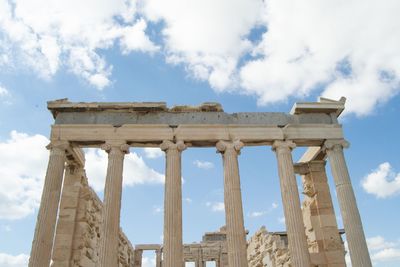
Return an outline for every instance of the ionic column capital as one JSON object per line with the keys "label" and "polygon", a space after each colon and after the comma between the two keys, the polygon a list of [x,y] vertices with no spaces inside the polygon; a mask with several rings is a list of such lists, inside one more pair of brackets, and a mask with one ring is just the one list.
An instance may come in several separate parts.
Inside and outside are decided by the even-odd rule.
{"label": "ionic column capital", "polygon": [[325,141],[322,147],[323,150],[336,150],[340,149],[347,148],[350,146],[350,143],[347,141],[343,139],[329,139]]}
{"label": "ionic column capital", "polygon": [[106,142],[106,143],[101,145],[101,149],[106,151],[107,153],[114,152],[120,152],[124,154],[128,154],[129,152],[129,145],[125,143],[121,142]]}
{"label": "ionic column capital", "polygon": [[289,140],[277,140],[273,142],[272,146],[272,150],[274,151],[278,151],[283,149],[290,150],[290,151],[294,149],[296,146],[296,145],[293,141]]}
{"label": "ionic column capital", "polygon": [[160,144],[160,148],[161,150],[166,152],[170,150],[176,150],[180,152],[186,149],[187,147],[183,141],[179,140],[175,142],[175,143],[169,140],[165,140]]}
{"label": "ionic column capital", "polygon": [[241,149],[244,145],[244,143],[239,140],[229,141],[225,141],[221,140],[217,142],[216,145],[217,152],[224,154],[225,152],[229,150],[234,151],[238,154],[240,154],[240,151]]}
{"label": "ionic column capital", "polygon": [[70,147],[70,143],[67,141],[52,141],[45,147],[49,150],[57,151],[58,150],[63,152]]}

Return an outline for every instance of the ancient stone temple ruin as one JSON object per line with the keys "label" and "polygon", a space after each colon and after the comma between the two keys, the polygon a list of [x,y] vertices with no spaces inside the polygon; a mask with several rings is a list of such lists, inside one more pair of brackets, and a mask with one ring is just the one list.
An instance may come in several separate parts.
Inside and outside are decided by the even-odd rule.
{"label": "ancient stone temple ruin", "polygon": [[[141,266],[142,251],[151,250],[156,254],[156,267],[183,267],[185,262],[194,262],[197,267],[205,267],[205,262],[214,261],[218,267],[327,266],[345,266],[345,253],[333,206],[325,169],[326,161],[330,163],[352,265],[356,267],[367,267],[371,264],[362,225],[346,163],[343,150],[349,145],[344,139],[342,128],[337,119],[344,109],[345,98],[338,101],[320,98],[318,102],[296,103],[290,113],[277,113],[259,112],[227,114],[217,103],[205,103],[199,106],[177,106],[169,108],[163,103],[72,103],[66,99],[48,102],[48,108],[52,113],[55,121],[51,131],[50,155],[29,263],[29,267],[60,266],[97,266],[106,267],[123,266],[136,267]],[[166,154],[164,209],[164,233],[163,244],[131,244],[120,227],[120,214],[122,187],[122,174],[124,158],[130,147],[160,147]],[[185,150],[197,147],[214,147],[222,155],[224,172],[224,197],[226,225],[216,232],[206,234],[200,243],[182,244],[182,209],[181,158]],[[276,155],[286,227],[286,232],[270,233],[263,227],[251,237],[247,237],[244,223],[238,163],[242,146],[270,146]],[[103,202],[89,186],[85,171],[85,160],[82,147],[101,148],[109,154]],[[308,148],[298,163],[293,162],[292,151],[296,146]],[[295,174],[301,175],[305,199],[301,204]]]}

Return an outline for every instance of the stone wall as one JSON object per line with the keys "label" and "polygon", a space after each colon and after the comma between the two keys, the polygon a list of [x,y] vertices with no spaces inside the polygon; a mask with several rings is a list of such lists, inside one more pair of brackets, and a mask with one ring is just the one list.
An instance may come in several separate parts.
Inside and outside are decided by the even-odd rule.
{"label": "stone wall", "polygon": [[263,227],[255,233],[253,237],[249,240],[247,249],[248,265],[250,267],[292,267],[289,253],[283,237],[277,234],[271,234]]}
{"label": "stone wall", "polygon": [[321,161],[313,161],[308,163],[306,167],[307,171],[302,176],[304,200],[302,204],[303,219],[305,226],[308,245],[312,263],[316,266],[323,267],[345,267],[345,252],[343,242],[340,236],[336,220],[335,214],[325,171],[325,162]]}
{"label": "stone wall", "polygon": [[[102,210],[102,202],[92,188],[88,185],[86,176],[83,173],[75,177],[74,181],[69,181],[67,175],[64,184],[56,233],[52,267],[70,266],[77,267],[94,267],[98,265],[99,255],[99,247]],[[130,242],[121,229],[119,244],[119,267],[129,267],[133,266],[134,250]]]}

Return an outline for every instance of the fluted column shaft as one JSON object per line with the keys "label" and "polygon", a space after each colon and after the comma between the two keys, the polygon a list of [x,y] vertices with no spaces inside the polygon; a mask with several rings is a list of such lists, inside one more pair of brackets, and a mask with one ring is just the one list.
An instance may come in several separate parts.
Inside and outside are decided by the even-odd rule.
{"label": "fluted column shaft", "polygon": [[223,141],[219,141],[216,145],[217,150],[222,154],[224,170],[224,198],[226,222],[227,239],[228,261],[228,265],[231,267],[244,267],[248,266],[247,258],[246,237],[244,225],[243,212],[241,193],[238,159],[238,154],[240,154],[240,150],[243,146],[243,143],[239,141],[229,142]]}
{"label": "fluted column shaft", "polygon": [[108,165],[105,185],[103,206],[102,213],[102,224],[100,240],[100,244],[99,267],[105,267],[118,266],[118,250],[119,240],[120,218],[121,201],[122,191],[123,167],[124,155],[128,152],[129,148],[128,145],[119,143],[107,143],[101,147],[108,153]]}
{"label": "fluted column shaft", "polygon": [[29,263],[29,267],[42,267],[49,266],[50,262],[53,244],[59,201],[65,165],[66,156],[65,151],[69,144],[65,142],[56,143],[52,142],[47,148],[50,149],[49,161],[43,188],[40,207],[38,214],[37,220]]}
{"label": "fluted column shaft", "polygon": [[156,267],[161,267],[161,254],[162,254],[161,250],[157,250],[155,251],[156,255]]}
{"label": "fluted column shaft", "polygon": [[282,198],[284,210],[286,227],[288,238],[288,245],[291,256],[293,266],[300,267],[311,267],[310,257],[305,231],[300,204],[299,194],[294,169],[291,151],[296,145],[291,141],[275,141],[272,148],[276,153],[278,164],[278,169],[279,173]]}
{"label": "fluted column shaft", "polygon": [[135,250],[134,253],[134,263],[133,267],[142,267],[142,262],[143,250]]}
{"label": "fluted column shaft", "polygon": [[186,147],[182,141],[174,143],[170,141],[164,141],[160,147],[166,154],[165,192],[164,205],[164,226],[163,267],[182,267],[184,263],[183,258],[182,229],[182,193],[181,170],[181,153]]}
{"label": "fluted column shaft", "polygon": [[372,266],[364,233],[360,215],[357,205],[348,170],[343,151],[343,147],[348,147],[348,143],[344,140],[327,140],[324,145],[330,163],[333,176],[335,183],[338,200],[340,207],[343,222],[345,230],[351,258],[352,266],[357,267],[367,267]]}

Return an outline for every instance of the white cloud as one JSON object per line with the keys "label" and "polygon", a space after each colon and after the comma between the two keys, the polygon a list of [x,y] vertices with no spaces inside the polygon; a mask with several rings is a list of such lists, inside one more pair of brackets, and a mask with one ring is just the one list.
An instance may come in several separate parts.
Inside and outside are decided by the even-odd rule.
{"label": "white cloud", "polygon": [[274,210],[278,208],[278,204],[274,202],[270,205],[272,206],[266,210],[262,211],[255,211],[248,214],[249,217],[251,218],[255,218],[260,217],[266,215],[270,213]]}
{"label": "white cloud", "polygon": [[146,158],[153,159],[161,157],[165,155],[165,153],[159,148],[155,148],[147,147],[143,149]]}
{"label": "white cloud", "polygon": [[393,195],[400,193],[400,173],[395,174],[392,170],[391,165],[387,162],[386,162],[379,165],[378,169],[374,170],[369,174],[364,177],[361,183],[364,190],[368,193],[376,195],[379,198],[386,198]]}
{"label": "white cloud", "polygon": [[142,267],[151,267],[156,266],[156,260],[154,258],[144,257],[142,259]]}
{"label": "white cloud", "polygon": [[251,212],[249,215],[249,217],[254,218],[260,217],[265,215],[268,213],[265,211],[254,211],[256,212]]}
{"label": "white cloud", "polygon": [[[142,157],[134,152],[132,152],[125,156],[123,175],[123,186],[132,186],[140,184],[160,184],[164,183],[164,175],[147,166]],[[89,183],[96,191],[100,191],[104,189],[108,158],[107,153],[99,149],[88,149],[85,154],[86,158],[86,170],[89,182]]]}
{"label": "white cloud", "polygon": [[376,236],[371,238],[367,238],[367,242],[369,250],[370,250],[371,258],[374,262],[394,262],[400,261],[400,243],[398,242],[391,242],[386,240],[381,236]]}
{"label": "white cloud", "polygon": [[0,97],[3,97],[9,95],[9,91],[4,87],[0,85]]}
{"label": "white cloud", "polygon": [[158,51],[159,47],[153,44],[145,33],[147,27],[147,23],[144,19],[140,19],[132,26],[124,28],[123,31],[122,37],[120,41],[122,49],[125,54],[129,53],[133,51],[152,52]]}
{"label": "white cloud", "polygon": [[[317,94],[336,99],[344,95],[348,99],[346,111],[360,115],[366,115],[372,112],[376,106],[386,102],[400,92],[400,28],[393,26],[399,23],[397,11],[400,7],[400,1],[388,0],[384,4],[376,0],[321,1],[313,0],[307,3],[284,0],[220,0],[188,1],[138,0],[63,1],[45,0],[0,0],[0,67],[24,64],[27,68],[35,70],[41,77],[50,78],[63,66],[97,88],[101,89],[112,84],[112,68],[101,52],[118,46],[122,54],[138,51],[146,53],[163,52],[168,63],[183,65],[193,78],[206,81],[218,92],[232,92],[257,96],[259,104],[263,105],[286,100],[290,97],[300,97]],[[159,42],[154,44],[146,33],[149,29]]]}
{"label": "white cloud", "polygon": [[[400,242],[391,242],[386,240],[382,236],[378,235],[378,236],[367,238],[367,243],[371,259],[374,266],[383,266],[379,263],[398,263],[400,260]],[[344,243],[345,249],[347,251],[346,256],[346,262],[347,266],[352,267],[348,245],[347,239]],[[393,264],[389,266],[394,266]]]}
{"label": "white cloud", "polygon": [[206,169],[204,170],[211,169],[215,166],[214,165],[212,162],[205,161],[195,160],[194,162],[193,160],[193,164],[197,167],[201,169]]}
{"label": "white cloud", "polygon": [[11,131],[9,140],[0,143],[0,211],[0,219],[19,219],[27,216],[33,213],[35,209],[39,206],[44,178],[48,159],[48,152],[45,147],[50,142],[47,138],[41,135],[29,135],[15,131]]}
{"label": "white cloud", "polygon": [[377,104],[383,103],[399,92],[400,56],[397,48],[400,44],[400,29],[392,26],[397,24],[398,18],[396,10],[400,8],[400,4],[397,0],[386,1],[384,6],[379,1],[371,0],[366,2],[361,0],[341,1],[311,1],[306,4],[287,0],[281,1],[270,0],[266,2],[264,17],[268,30],[263,36],[262,40],[253,52],[257,59],[246,62],[241,71],[241,82],[245,92],[258,95],[260,105],[285,100],[290,96],[301,96],[308,95],[317,88],[322,86],[324,96],[337,99],[341,96],[346,96],[348,100],[347,111],[362,115],[370,113]]}
{"label": "white cloud", "polygon": [[373,254],[371,257],[373,261],[385,262],[392,261],[400,261],[400,248],[394,249],[396,248],[386,248],[388,249],[384,249],[378,252]]}
{"label": "white cloud", "polygon": [[227,0],[217,1],[209,0],[199,1],[193,0],[182,2],[178,0],[167,1],[159,0],[142,1],[142,11],[148,19],[155,22],[163,21],[165,25],[162,31],[165,44],[164,48],[167,55],[167,61],[174,64],[184,63],[191,74],[197,79],[208,80],[212,87],[218,90],[223,90],[234,85],[236,68],[240,57],[251,49],[251,42],[246,38],[248,34],[260,18],[259,14],[262,6],[262,0]]}
{"label": "white cloud", "polygon": [[188,198],[184,198],[184,200],[185,202],[190,204],[191,202],[192,204],[192,199],[187,197]]}
{"label": "white cloud", "polygon": [[374,236],[376,237],[367,238],[367,243],[369,250],[373,251],[385,249],[392,248],[396,246],[396,243],[387,241],[381,236]]}
{"label": "white cloud", "polygon": [[0,30],[2,34],[0,40],[7,51],[7,58],[0,59],[1,65],[11,65],[18,66],[22,64],[27,68],[32,69],[45,79],[49,79],[64,65],[72,72],[81,77],[94,86],[101,89],[110,84],[111,67],[105,61],[99,50],[113,48],[115,44],[119,43],[122,53],[128,53],[133,51],[150,52],[158,51],[158,47],[152,43],[145,33],[147,26],[146,22],[138,17],[136,11],[136,0],[120,0],[80,1],[76,0],[66,1],[40,0],[25,1],[21,0],[0,0]]}
{"label": "white cloud", "polygon": [[164,210],[163,207],[159,206],[154,206],[153,209],[153,214],[156,214],[163,213]]}
{"label": "white cloud", "polygon": [[284,217],[279,217],[278,220],[279,223],[284,224],[285,224],[285,217],[283,216]]}
{"label": "white cloud", "polygon": [[210,207],[213,212],[223,212],[225,211],[225,207],[223,202],[207,202],[206,205],[208,207]]}
{"label": "white cloud", "polygon": [[3,253],[0,253],[0,267],[26,267],[28,264],[29,259],[29,255],[23,254],[16,255],[16,256]]}
{"label": "white cloud", "polygon": [[[400,57],[398,50],[400,43],[400,28],[396,27],[398,20],[397,11],[400,7],[400,3],[395,0],[386,1],[384,5],[375,0],[364,1],[360,0],[342,1],[313,1],[306,4],[289,0],[249,1],[244,0],[228,1],[187,1],[184,6],[178,1],[149,0],[143,2],[141,10],[150,21],[163,21],[165,26],[162,30],[168,62],[175,64],[182,63],[195,78],[208,81],[216,91],[231,91],[258,96],[258,103],[262,105],[286,100],[290,96],[301,97],[309,95],[315,91],[327,97],[337,99],[344,95],[348,99],[346,112],[352,112],[362,116],[368,114],[379,104],[384,103],[400,92]],[[258,29],[258,39],[248,37],[254,29]]]}

